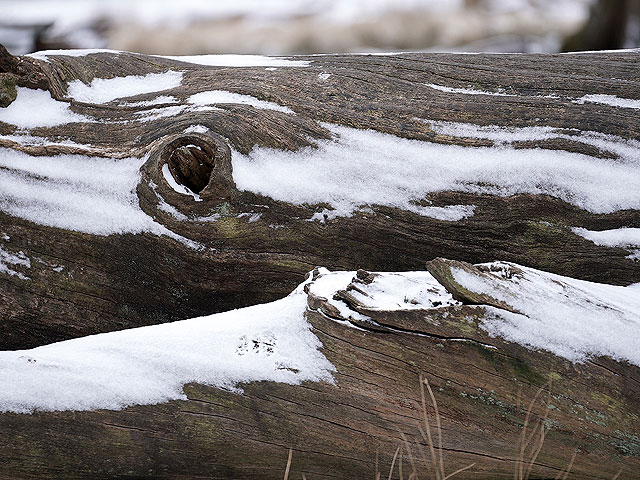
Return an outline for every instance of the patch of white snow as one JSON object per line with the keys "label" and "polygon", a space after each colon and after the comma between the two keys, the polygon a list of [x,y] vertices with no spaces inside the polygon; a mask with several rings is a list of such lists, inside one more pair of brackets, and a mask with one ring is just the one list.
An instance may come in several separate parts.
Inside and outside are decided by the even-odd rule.
{"label": "patch of white snow", "polygon": [[96,335],[39,347],[31,350],[0,352],[0,412],[30,413],[34,411],[121,409],[131,405],[147,405],[187,398],[183,391],[183,384],[194,382],[239,392],[243,382],[270,381],[297,384],[306,381],[332,382],[333,366],[318,350],[321,345],[304,318],[306,295],[299,287],[289,296],[275,302],[172,323]]}
{"label": "patch of white snow", "polygon": [[167,90],[175,88],[181,85],[183,76],[183,72],[168,71],[164,73],[153,73],[142,76],[135,75],[108,79],[94,78],[89,86],[80,80],[70,81],[67,92],[68,96],[80,102],[99,104],[103,104],[119,98],[125,98],[148,93]]}
{"label": "patch of white snow", "polygon": [[489,314],[483,321],[483,326],[492,334],[531,347],[550,351],[573,362],[581,362],[591,357],[607,355],[616,360],[626,360],[640,367],[640,295],[630,288],[578,280],[504,262],[495,262],[487,265],[503,271],[514,266],[524,272],[506,278],[499,271],[493,274],[477,275],[455,268],[451,269],[455,280],[464,287],[474,292],[485,293],[512,306],[522,314],[516,314],[488,306]]}
{"label": "patch of white snow", "polygon": [[9,124],[25,129],[40,127],[52,127],[69,123],[84,122],[91,122],[92,120],[84,116],[71,111],[69,103],[56,100],[52,98],[49,91],[41,90],[36,90],[23,87],[17,87],[17,98],[7,108],[0,108],[0,121]]}
{"label": "patch of white snow", "polygon": [[294,111],[287,107],[272,102],[264,101],[249,95],[240,94],[222,90],[214,90],[198,93],[189,97],[188,102],[192,104],[199,105],[232,104],[243,104],[250,105],[259,109],[273,110],[294,115]]}

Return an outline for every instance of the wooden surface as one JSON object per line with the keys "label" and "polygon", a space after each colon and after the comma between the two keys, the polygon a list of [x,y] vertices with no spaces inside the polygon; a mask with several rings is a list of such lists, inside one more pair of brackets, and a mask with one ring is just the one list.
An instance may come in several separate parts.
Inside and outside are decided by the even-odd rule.
{"label": "wooden surface", "polygon": [[201,385],[185,385],[188,400],[152,406],[138,406],[119,411],[37,413],[30,415],[6,414],[0,416],[0,478],[158,478],[267,479],[282,478],[289,447],[294,450],[291,478],[325,479],[334,478],[374,478],[376,451],[386,477],[395,449],[403,446],[405,479],[412,470],[403,438],[408,439],[420,478],[431,478],[430,468],[423,459],[428,450],[418,428],[422,421],[419,381],[421,372],[430,380],[441,413],[444,458],[447,474],[472,462],[476,465],[458,478],[512,478],[528,402],[552,375],[551,390],[534,404],[532,422],[543,416],[548,401],[552,406],[546,422],[550,429],[532,469],[532,478],[554,478],[566,468],[575,450],[579,451],[569,479],[611,478],[623,467],[620,479],[635,479],[640,465],[640,443],[636,434],[640,409],[640,368],[600,358],[579,365],[488,336],[478,325],[483,315],[482,307],[464,305],[435,310],[377,312],[349,305],[355,310],[374,319],[375,323],[357,323],[358,329],[327,316],[324,300],[314,297],[306,315],[323,346],[323,352],[336,368],[335,385],[310,383],[297,386],[258,381],[244,386],[241,395]]}
{"label": "wooden surface", "polygon": [[[290,292],[314,266],[385,271],[424,270],[426,262],[440,256],[474,263],[502,259],[581,279],[624,285],[640,281],[640,268],[624,249],[599,246],[571,232],[570,226],[598,229],[640,226],[640,213],[636,209],[596,215],[549,196],[523,194],[507,198],[446,191],[426,197],[434,205],[475,204],[474,216],[451,223],[388,207],[374,207],[375,215],[358,214],[324,223],[306,221],[319,206],[295,206],[234,188],[228,148],[247,154],[255,145],[294,150],[331,136],[322,122],[389,133],[405,138],[468,146],[491,145],[491,141],[441,135],[420,119],[518,127],[540,125],[615,135],[631,140],[640,138],[638,110],[570,101],[593,92],[640,100],[640,52],[568,55],[479,55],[407,54],[392,56],[309,56],[310,67],[277,69],[209,67],[142,55],[104,53],[79,57],[51,56],[49,62],[22,59],[29,69],[45,76],[54,97],[64,102],[68,81],[184,70],[183,84],[169,93],[182,102],[198,91],[222,89],[253,96],[292,108],[296,116],[234,104],[215,111],[184,113],[147,122],[117,123],[146,108],[71,103],[72,110],[104,121],[34,129],[31,134],[95,146],[95,155],[115,158],[148,155],[137,192],[142,209],[171,231],[208,247],[198,251],[170,238],[149,234],[98,236],[43,226],[0,213],[1,230],[11,237],[11,249],[64,268],[64,276],[34,261],[27,281],[0,274],[0,340],[2,349],[21,349],[96,333],[187,318],[276,299]],[[378,324],[360,331],[311,309],[306,313],[327,357],[336,367],[335,384],[285,385],[263,382],[246,385],[240,395],[200,385],[185,386],[189,400],[116,411],[38,413],[32,415],[0,414],[0,478],[282,478],[289,447],[294,449],[291,478],[374,478],[376,450],[385,472],[403,433],[423,446],[416,424],[421,416],[418,375],[424,371],[432,383],[443,419],[444,450],[448,473],[473,461],[477,465],[459,478],[511,478],[525,410],[522,405],[553,374],[551,429],[531,478],[552,478],[567,465],[575,448],[580,448],[571,478],[612,478],[623,465],[622,479],[636,479],[640,466],[638,429],[640,374],[636,367],[602,358],[578,365],[487,336],[477,325],[479,308],[466,305],[450,308],[450,317],[433,322],[425,312],[368,313]],[[176,147],[196,142],[217,155],[216,166],[198,204],[172,190],[161,177],[161,160],[173,157]],[[518,147],[579,152],[606,158],[614,155],[575,140],[522,141]],[[147,181],[152,179],[163,199],[187,216],[222,213],[219,222],[181,222],[160,209]],[[4,138],[0,145],[37,156],[79,152],[73,146],[25,146]],[[505,87],[512,96],[450,94],[427,87],[427,83],[495,92]],[[0,64],[17,85],[26,84],[26,74],[8,61]],[[197,124],[209,127],[211,134],[183,134],[186,127]],[[0,135],[16,134],[17,128],[0,122]],[[260,221],[249,223],[243,212],[262,213]],[[332,74],[325,83],[318,80],[320,73]],[[134,98],[148,101],[155,93]]]}

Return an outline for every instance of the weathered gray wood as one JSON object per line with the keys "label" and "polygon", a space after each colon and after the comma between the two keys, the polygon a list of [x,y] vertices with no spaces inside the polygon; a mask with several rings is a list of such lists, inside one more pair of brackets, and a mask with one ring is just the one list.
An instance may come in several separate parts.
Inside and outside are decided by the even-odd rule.
{"label": "weathered gray wood", "polygon": [[[199,253],[170,239],[147,234],[99,237],[45,227],[0,214],[2,227],[13,240],[12,248],[64,266],[73,276],[56,275],[36,264],[28,286],[11,278],[1,278],[6,298],[1,329],[4,348],[22,348],[96,332],[184,318],[273,299],[290,291],[312,267],[387,270],[421,269],[426,261],[439,256],[474,262],[503,259],[578,278],[622,284],[640,281],[640,269],[624,249],[599,246],[571,232],[570,225],[594,229],[640,226],[640,213],[634,210],[595,215],[548,196],[519,195],[507,198],[451,192],[432,194],[425,199],[435,205],[476,204],[474,216],[458,222],[446,222],[387,207],[375,207],[376,215],[339,218],[325,224],[309,221],[317,206],[294,206],[235,189],[229,167],[218,173],[201,194],[206,201],[198,203],[173,191],[162,178],[157,159],[176,150],[174,140],[193,142],[195,136],[181,133],[190,125],[203,124],[216,133],[196,139],[203,145],[230,147],[245,153],[257,145],[296,150],[330,134],[319,122],[331,122],[358,128],[369,128],[408,138],[464,145],[491,145],[491,141],[440,135],[415,117],[489,125],[525,126],[540,125],[613,134],[629,139],[640,138],[640,119],[635,110],[590,103],[578,104],[569,100],[593,92],[640,99],[637,75],[638,53],[562,55],[475,55],[411,54],[392,56],[312,56],[310,67],[266,70],[262,67],[238,68],[209,67],[142,55],[101,53],[79,57],[51,56],[48,62],[22,58],[23,64],[43,69],[54,96],[62,101],[69,81],[179,70],[185,71],[184,84],[170,93],[181,101],[204,89],[225,89],[292,107],[296,115],[232,104],[215,111],[183,113],[146,122],[109,123],[131,119],[134,113],[156,107],[81,104],[71,100],[71,109],[105,121],[33,129],[32,134],[56,140],[69,138],[79,144],[96,145],[95,154],[115,157],[151,155],[143,170],[145,178],[154,180],[163,199],[186,215],[224,214],[218,222],[181,222],[158,208],[158,201],[146,182],[140,182],[138,193],[142,209],[173,232],[218,250]],[[567,150],[608,157],[614,155],[576,141],[523,141],[520,146]],[[492,91],[505,87],[516,96],[467,95],[444,93],[425,86],[425,82]],[[0,144],[32,155],[79,152],[71,146],[27,146],[5,139]],[[242,212],[262,213],[261,220],[252,224],[236,215]],[[14,134],[17,128],[0,122],[0,134]],[[332,74],[327,82],[318,80],[319,73]],[[152,93],[135,99],[154,98]]]}
{"label": "weathered gray wood", "polygon": [[[440,256],[473,263],[502,259],[582,279],[624,284],[640,281],[640,269],[624,249],[601,247],[571,232],[572,225],[593,229],[640,227],[640,213],[636,209],[596,215],[549,196],[519,195],[507,198],[447,191],[427,196],[433,205],[475,204],[475,215],[457,222],[446,222],[387,207],[374,207],[375,215],[360,214],[323,223],[307,221],[319,208],[282,203],[234,187],[228,148],[247,153],[256,145],[295,150],[330,136],[322,121],[444,144],[491,145],[492,141],[443,136],[415,117],[480,125],[545,126],[640,138],[640,118],[635,110],[570,100],[595,92],[640,100],[639,52],[577,55],[483,55],[411,54],[392,56],[309,56],[310,67],[267,71],[262,67],[238,68],[208,67],[143,55],[102,53],[80,57],[52,56],[49,62],[22,59],[48,86],[54,97],[64,102],[68,81],[184,70],[184,83],[170,93],[181,101],[204,89],[224,89],[287,105],[296,115],[229,104],[220,110],[184,113],[147,122],[109,123],[131,119],[135,112],[151,108],[71,103],[72,110],[104,121],[33,129],[34,135],[96,146],[95,156],[120,157],[148,155],[137,192],[142,209],[173,232],[216,250],[195,250],[172,239],[148,234],[99,236],[47,227],[0,213],[0,223],[14,250],[65,268],[62,276],[34,260],[27,281],[0,275],[1,349],[25,348],[89,334],[192,317],[275,299],[289,292],[317,264],[333,269],[424,270],[426,262]],[[622,479],[632,479],[640,467],[638,429],[640,373],[636,367],[602,359],[578,365],[487,336],[478,326],[477,308],[451,307],[448,318],[429,318],[425,312],[368,313],[377,323],[362,330],[349,328],[310,308],[306,314],[336,370],[335,385],[309,384],[298,387],[262,382],[246,385],[242,396],[195,384],[184,388],[190,400],[110,412],[0,414],[0,478],[281,478],[289,446],[295,449],[292,478],[373,478],[376,450],[380,449],[382,466],[388,467],[403,432],[424,447],[415,423],[420,420],[418,374],[428,374],[441,406],[448,471],[476,462],[461,478],[512,478],[516,446],[524,415],[521,398],[530,398],[553,371],[553,427],[534,469],[534,478],[553,478],[569,461],[574,448],[581,448],[571,478],[612,478],[623,465]],[[158,168],[181,146],[197,143],[217,158],[199,204],[171,190]],[[611,159],[615,154],[567,139],[521,142],[518,147],[573,151]],[[153,180],[162,198],[185,215],[221,214],[217,222],[179,221],[161,209],[148,181]],[[0,145],[33,155],[88,152],[72,146],[28,146],[3,138]],[[516,96],[446,94],[425,86],[425,82],[494,92],[503,87]],[[19,86],[29,77],[7,55],[1,69]],[[186,127],[197,124],[208,126],[212,134],[183,134]],[[16,134],[17,128],[0,122],[0,135]],[[238,213],[262,213],[260,221],[250,223]],[[332,74],[328,83],[317,80],[320,73]]]}
{"label": "weathered gray wood", "polygon": [[[603,358],[577,364],[488,336],[479,325],[483,310],[465,305],[433,310],[378,312],[350,305],[352,309],[371,317],[375,323],[359,323],[357,330],[326,316],[323,301],[315,299],[306,315],[323,346],[323,352],[336,367],[335,385],[307,383],[298,387],[261,381],[243,386],[245,393],[237,394],[199,385],[186,385],[187,400],[152,406],[138,406],[119,411],[36,413],[32,415],[5,414],[0,416],[0,478],[155,478],[270,479],[282,477],[288,448],[295,449],[291,478],[366,478],[374,478],[376,451],[380,454],[381,469],[387,472],[395,449],[404,445],[403,433],[409,441],[421,478],[432,478],[422,455],[428,449],[417,428],[422,420],[418,377],[424,371],[432,383],[442,416],[443,444],[447,474],[474,461],[476,465],[458,478],[511,478],[527,406],[539,387],[552,375],[551,398],[543,393],[544,401],[553,404],[548,423],[550,430],[532,470],[534,478],[553,478],[565,469],[575,449],[579,451],[570,479],[611,478],[622,468],[621,479],[634,479],[640,466],[640,445],[636,436],[640,406],[640,369]],[[532,421],[543,415],[544,406],[536,402]],[[405,446],[404,473],[412,472]]]}

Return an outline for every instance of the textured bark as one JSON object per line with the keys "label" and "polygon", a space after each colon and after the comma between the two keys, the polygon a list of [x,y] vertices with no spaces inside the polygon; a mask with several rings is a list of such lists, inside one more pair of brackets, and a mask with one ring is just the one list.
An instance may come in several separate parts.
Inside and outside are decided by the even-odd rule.
{"label": "textured bark", "polygon": [[[554,380],[541,399],[552,404],[547,424],[550,428],[539,456],[532,466],[533,478],[554,478],[566,468],[575,449],[579,452],[569,479],[611,478],[623,467],[620,479],[635,479],[640,465],[640,443],[636,435],[640,409],[640,369],[599,357],[580,365],[488,336],[479,325],[484,308],[466,305],[430,310],[383,312],[365,309],[352,302],[349,307],[372,318],[374,322],[355,322],[357,330],[326,315],[332,311],[322,299],[310,296],[307,317],[323,346],[323,352],[335,366],[334,385],[311,383],[295,386],[266,382],[246,384],[241,395],[201,385],[184,386],[188,399],[160,405],[131,407],[121,411],[38,413],[30,415],[5,414],[0,417],[0,478],[152,478],[271,479],[283,476],[288,447],[294,449],[291,478],[375,478],[376,451],[380,453],[380,467],[386,477],[395,449],[403,446],[405,479],[412,469],[404,438],[409,441],[420,478],[433,478],[422,454],[430,455],[419,431],[423,416],[420,404],[419,375],[425,373],[435,393],[442,419],[443,452],[447,474],[472,462],[476,465],[458,477],[467,479],[512,478],[528,403],[550,376]],[[534,403],[532,423],[544,415],[543,402]],[[433,412],[430,408],[431,424],[435,434]]]}
{"label": "textured bark", "polygon": [[[563,55],[483,55],[407,54],[392,56],[309,56],[310,67],[277,69],[208,67],[143,55],[102,53],[80,57],[52,56],[49,62],[21,59],[38,70],[54,97],[64,102],[68,81],[184,70],[183,84],[169,93],[183,102],[198,91],[224,89],[289,106],[296,116],[229,103],[214,111],[183,113],[146,122],[116,124],[152,107],[71,103],[72,110],[104,121],[33,129],[33,135],[94,146],[94,155],[107,157],[148,156],[137,191],[141,209],[172,231],[207,247],[198,251],[170,238],[149,234],[99,236],[47,227],[0,213],[2,232],[11,237],[10,249],[32,258],[28,281],[0,273],[1,349],[26,348],[90,334],[181,319],[272,300],[289,293],[316,264],[335,269],[393,271],[425,269],[425,263],[440,256],[475,263],[501,259],[577,278],[624,285],[640,281],[640,268],[624,249],[599,246],[571,232],[574,226],[596,229],[640,226],[640,212],[632,210],[596,215],[549,196],[526,194],[507,197],[441,191],[424,199],[434,205],[476,204],[475,215],[457,222],[440,221],[395,208],[373,206],[374,214],[358,213],[324,223],[306,221],[322,206],[287,204],[235,188],[229,148],[246,153],[256,146],[295,150],[329,137],[326,122],[444,144],[491,146],[492,141],[439,135],[420,119],[518,127],[541,125],[615,135],[631,140],[640,138],[638,110],[570,101],[592,92],[640,100],[639,53]],[[377,323],[355,329],[326,317],[337,313],[313,298],[307,315],[328,359],[336,366],[335,383],[294,386],[262,382],[245,385],[243,395],[200,385],[185,386],[188,400],[115,411],[0,414],[0,478],[280,478],[289,446],[295,449],[291,478],[373,478],[376,449],[386,469],[403,433],[424,446],[416,425],[420,418],[418,375],[427,373],[441,408],[447,472],[476,461],[460,478],[511,478],[526,402],[553,372],[553,426],[534,468],[534,478],[553,478],[567,465],[575,448],[581,448],[571,478],[611,478],[624,465],[620,479],[632,479],[640,467],[640,442],[637,437],[640,373],[636,367],[602,358],[578,365],[490,337],[477,324],[483,308],[466,305],[448,308],[448,318],[424,311],[387,313],[364,311]],[[518,147],[572,151],[611,159],[615,154],[567,139],[519,142]],[[200,190],[200,203],[171,190],[159,170],[166,161],[174,173]],[[88,152],[77,147],[25,145],[1,138],[0,145],[34,155]],[[495,92],[504,87],[515,96],[446,94],[424,86],[425,82]],[[162,209],[149,181],[155,182],[159,196],[187,216],[221,215],[217,222],[180,221]],[[188,147],[199,144],[214,162],[204,168]],[[213,133],[183,133],[191,125],[206,125]],[[463,303],[491,303],[488,298],[461,296]],[[17,128],[0,122],[0,135],[17,134]],[[27,85],[27,74],[13,70],[17,85]],[[240,213],[261,213],[260,221],[250,222]],[[429,265],[436,276],[447,269],[436,262]],[[149,100],[157,95],[151,93],[131,100]],[[424,463],[414,445],[415,462]]]}
{"label": "textured bark", "polygon": [[[545,125],[570,130],[595,131],[637,140],[640,135],[640,117],[632,110],[591,103],[577,104],[570,100],[594,92],[640,99],[636,53],[564,55],[474,55],[412,54],[392,56],[309,56],[310,66],[266,71],[264,67],[236,68],[209,67],[142,55],[101,53],[79,57],[54,56],[48,63],[24,58],[22,63],[37,64],[46,74],[54,97],[64,101],[68,81],[184,70],[183,85],[169,92],[184,103],[190,94],[204,90],[225,89],[280,103],[296,111],[296,116],[232,103],[216,111],[186,112],[145,122],[113,123],[134,118],[136,113],[158,107],[83,104],[71,100],[72,111],[104,120],[33,129],[32,135],[96,146],[93,155],[116,157],[149,155],[138,190],[141,209],[174,232],[208,247],[200,253],[171,239],[147,234],[102,237],[50,228],[0,214],[3,231],[12,238],[11,249],[65,268],[63,273],[53,272],[42,263],[34,262],[27,282],[3,275],[0,336],[5,349],[23,348],[88,334],[184,318],[275,299],[289,292],[315,264],[337,269],[403,270],[424,268],[424,262],[439,256],[475,263],[502,259],[581,279],[621,284],[640,282],[640,269],[624,249],[599,246],[571,232],[571,226],[599,229],[640,226],[639,211],[594,214],[548,196],[523,194],[505,198],[443,191],[423,199],[435,206],[475,204],[475,215],[457,222],[441,221],[394,208],[374,206],[375,215],[361,213],[324,223],[306,221],[318,210],[318,205],[296,206],[235,189],[228,147],[247,153],[256,145],[295,150],[330,135],[320,122],[328,122],[444,144],[491,145],[491,141],[440,135],[417,117],[433,120],[512,126]],[[177,156],[179,147],[195,143],[218,156],[200,203],[169,188],[160,171],[161,163]],[[565,140],[520,142],[523,148],[561,149],[606,157],[615,155],[580,142]],[[0,145],[34,155],[88,152],[78,147],[22,145],[5,138]],[[425,82],[494,91],[505,86],[513,96],[447,94],[424,86]],[[153,180],[161,197],[183,214],[193,217],[216,213],[222,216],[218,222],[180,221],[158,207],[160,202],[147,181]],[[186,127],[197,124],[209,127],[213,134],[183,134]],[[0,123],[0,134],[16,134],[16,127]],[[261,213],[260,221],[249,223],[244,212]],[[131,100],[155,99],[155,92]],[[319,80],[319,73],[332,74],[326,81]]]}

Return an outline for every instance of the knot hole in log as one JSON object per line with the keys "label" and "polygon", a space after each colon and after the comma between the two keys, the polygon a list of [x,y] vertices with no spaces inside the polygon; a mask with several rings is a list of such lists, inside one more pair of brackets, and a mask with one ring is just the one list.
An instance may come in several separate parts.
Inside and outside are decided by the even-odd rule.
{"label": "knot hole in log", "polygon": [[162,148],[158,164],[160,170],[167,164],[171,175],[176,182],[190,189],[193,193],[198,194],[204,199],[228,199],[235,191],[235,185],[233,181],[230,149],[222,137],[214,134],[192,134],[188,135],[181,135],[168,141]]}
{"label": "knot hole in log", "polygon": [[215,163],[215,152],[210,144],[206,144],[202,142],[196,141],[189,143],[189,139],[179,138],[172,143],[176,144],[169,148],[169,157],[167,162],[171,173],[176,181],[198,194],[202,192],[209,182]]}

